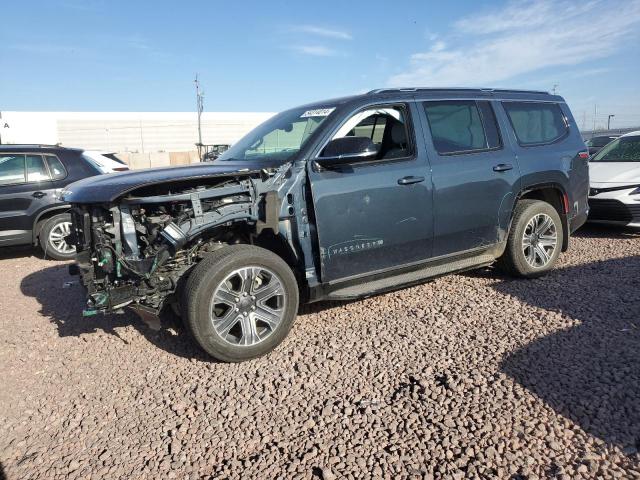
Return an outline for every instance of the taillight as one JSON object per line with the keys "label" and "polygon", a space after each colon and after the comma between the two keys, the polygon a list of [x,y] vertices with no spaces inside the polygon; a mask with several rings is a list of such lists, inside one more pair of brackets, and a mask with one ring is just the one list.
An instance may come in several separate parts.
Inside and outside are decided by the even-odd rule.
{"label": "taillight", "polygon": [[578,153],[579,158],[585,160],[589,158],[589,155],[588,151],[582,151]]}

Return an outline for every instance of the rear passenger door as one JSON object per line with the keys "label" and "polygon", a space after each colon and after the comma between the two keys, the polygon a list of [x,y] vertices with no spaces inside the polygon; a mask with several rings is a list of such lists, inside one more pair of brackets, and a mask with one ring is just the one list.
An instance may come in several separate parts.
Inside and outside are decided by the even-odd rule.
{"label": "rear passenger door", "polygon": [[431,159],[434,194],[434,231],[433,256],[437,257],[486,247],[504,240],[518,186],[519,173],[515,156],[503,141],[504,119],[498,120],[493,103],[487,100],[434,100],[422,102],[421,112],[424,116],[425,138]]}

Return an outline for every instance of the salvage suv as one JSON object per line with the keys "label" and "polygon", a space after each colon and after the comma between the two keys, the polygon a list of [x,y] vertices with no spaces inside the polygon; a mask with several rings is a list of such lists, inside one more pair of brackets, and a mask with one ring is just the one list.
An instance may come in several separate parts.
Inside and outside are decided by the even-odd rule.
{"label": "salvage suv", "polygon": [[63,197],[74,206],[71,240],[78,250],[76,271],[89,292],[85,315],[118,311],[127,306],[154,315],[169,305],[178,310],[197,343],[212,356],[223,361],[241,361],[259,356],[275,348],[289,332],[301,302],[356,299],[416,284],[434,277],[497,263],[510,274],[530,279],[548,272],[569,244],[570,233],[584,223],[588,212],[588,152],[564,99],[544,92],[484,89],[380,89],[365,94],[307,105],[280,113],[249,133],[212,163],[137,171],[87,179],[69,186]]}

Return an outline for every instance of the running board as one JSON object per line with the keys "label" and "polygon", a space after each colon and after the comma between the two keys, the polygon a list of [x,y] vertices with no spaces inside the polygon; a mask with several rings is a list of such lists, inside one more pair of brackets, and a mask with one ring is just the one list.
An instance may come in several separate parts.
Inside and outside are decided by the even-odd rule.
{"label": "running board", "polygon": [[334,290],[328,293],[327,298],[334,300],[349,300],[364,297],[421,283],[426,280],[432,278],[455,272],[459,272],[492,264],[495,260],[494,255],[484,254],[441,264],[424,267],[420,269],[387,277],[366,281],[363,283],[352,285]]}

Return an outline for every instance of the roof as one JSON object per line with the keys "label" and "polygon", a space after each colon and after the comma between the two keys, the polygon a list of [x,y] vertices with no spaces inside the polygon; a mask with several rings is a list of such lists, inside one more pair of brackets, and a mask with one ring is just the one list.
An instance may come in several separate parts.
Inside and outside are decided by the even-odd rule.
{"label": "roof", "polygon": [[640,130],[636,131],[634,131],[623,134],[622,137],[633,136],[640,136]]}
{"label": "roof", "polygon": [[520,93],[549,94],[549,91],[533,90],[507,89],[483,88],[472,88],[458,87],[446,88],[424,87],[403,87],[401,88],[385,88],[375,89],[368,92],[368,95],[392,92],[444,92],[442,93],[450,92],[454,92],[458,93],[462,92],[477,93]]}
{"label": "roof", "polygon": [[65,147],[58,145],[34,144],[0,144],[0,152],[12,152],[35,151],[58,151],[65,150],[78,151],[82,151],[82,149],[73,148]]}
{"label": "roof", "polygon": [[408,88],[380,88],[361,94],[319,101],[296,107],[297,108],[325,108],[358,102],[367,102],[378,98],[387,100],[402,101],[419,96],[425,99],[438,99],[444,97],[452,99],[465,99],[469,97],[475,97],[496,98],[506,100],[516,100],[549,101],[564,102],[563,98],[545,91],[536,90],[499,89],[491,88],[466,88],[462,87],[440,88],[406,87]]}

